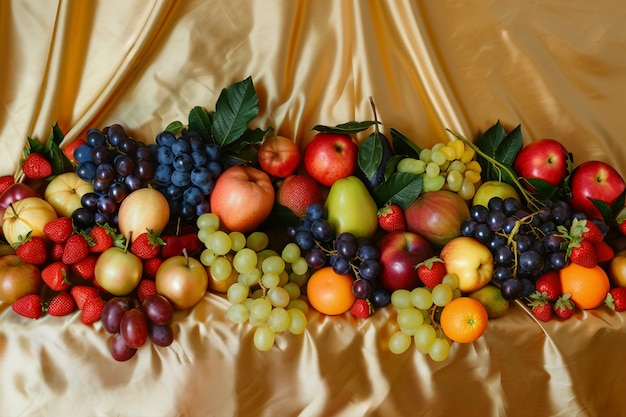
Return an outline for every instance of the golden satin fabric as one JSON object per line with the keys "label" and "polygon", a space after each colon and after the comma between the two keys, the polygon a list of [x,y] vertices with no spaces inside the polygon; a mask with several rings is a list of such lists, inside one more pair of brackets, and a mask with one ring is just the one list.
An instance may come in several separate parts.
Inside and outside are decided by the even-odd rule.
{"label": "golden satin fabric", "polygon": [[[385,130],[393,126],[424,148],[444,138],[446,127],[473,139],[499,119],[507,130],[521,124],[526,142],[548,136],[562,141],[574,155],[576,164],[589,159],[604,159],[626,175],[626,119],[623,115],[626,92],[626,10],[620,0],[578,1],[441,1],[323,0],[317,1],[93,0],[5,0],[0,2],[0,175],[13,174],[27,136],[45,140],[57,120],[68,142],[92,128],[119,122],[137,139],[148,142],[171,121],[187,122],[188,111],[197,104],[211,110],[222,88],[252,75],[262,108],[255,123],[307,144],[314,125],[373,119],[368,99],[372,95]],[[116,363],[109,355],[106,334],[99,323],[85,327],[76,314],[67,318],[47,317],[34,321],[16,316],[8,305],[0,304],[0,416],[549,416],[624,416],[626,316],[603,309],[578,313],[567,322],[537,323],[522,306],[515,305],[506,317],[491,321],[486,334],[472,345],[454,344],[448,361],[437,364],[412,349],[401,356],[390,353],[385,344],[394,329],[392,308],[380,310],[369,320],[357,321],[347,315],[333,318],[310,312],[305,335],[280,334],[272,351],[260,352],[253,347],[251,327],[232,324],[224,317],[228,302],[221,296],[208,293],[196,308],[176,313],[174,345],[161,349],[147,343],[130,362]]]}

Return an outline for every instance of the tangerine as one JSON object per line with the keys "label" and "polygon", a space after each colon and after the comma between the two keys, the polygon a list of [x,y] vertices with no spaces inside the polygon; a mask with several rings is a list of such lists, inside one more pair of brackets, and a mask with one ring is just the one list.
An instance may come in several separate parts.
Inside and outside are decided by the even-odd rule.
{"label": "tangerine", "polygon": [[478,300],[468,297],[459,297],[454,299],[443,308],[440,317],[440,325],[445,335],[452,340],[459,343],[470,343],[478,339],[485,332],[488,322],[488,314],[486,309]]}
{"label": "tangerine", "polygon": [[319,186],[316,181],[307,175],[295,174],[285,178],[277,190],[277,199],[278,203],[288,208],[292,211],[299,217],[304,217],[306,214],[306,210],[309,205],[315,203],[323,204],[323,197]]}
{"label": "tangerine", "polygon": [[594,309],[602,304],[610,288],[610,284],[608,276],[604,270],[598,265],[592,268],[583,267],[574,263],[570,263],[564,268],[560,270],[560,276],[563,294],[571,294],[571,300],[579,309]]}
{"label": "tangerine", "polygon": [[339,274],[334,271],[332,267],[328,266],[315,271],[310,277],[307,284],[307,297],[312,307],[319,312],[326,315],[337,315],[342,314],[348,311],[355,301],[355,297],[352,292],[352,287],[354,280],[351,275],[345,274]]}

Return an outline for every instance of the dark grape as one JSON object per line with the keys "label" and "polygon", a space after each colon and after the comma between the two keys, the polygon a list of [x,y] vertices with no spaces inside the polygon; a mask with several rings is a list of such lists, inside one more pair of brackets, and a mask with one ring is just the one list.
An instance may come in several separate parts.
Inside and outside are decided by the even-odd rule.
{"label": "dark grape", "polygon": [[322,218],[324,214],[324,210],[321,204],[317,203],[315,203],[308,205],[306,211],[306,215],[309,219],[313,220],[317,219]]}
{"label": "dark grape", "polygon": [[113,166],[109,163],[103,163],[98,165],[96,169],[96,173],[95,178],[101,181],[106,182],[112,182],[115,177],[115,170]]}
{"label": "dark grape", "polygon": [[134,175],[127,175],[124,179],[124,183],[130,192],[134,191],[144,186],[144,182],[139,178]]}
{"label": "dark grape", "polygon": [[532,246],[532,239],[527,235],[521,234],[517,234],[515,240],[517,244],[517,249],[519,252],[523,252],[530,249]]}
{"label": "dark grape", "polygon": [[88,182],[92,182],[96,175],[96,171],[97,167],[95,163],[91,162],[81,162],[76,169],[76,173],[78,177],[84,181]]}
{"label": "dark grape", "polygon": [[120,332],[120,327],[121,319],[125,312],[130,309],[129,299],[125,297],[113,297],[105,303],[102,311],[101,320],[103,329],[109,333],[114,334]]}
{"label": "dark grape", "polygon": [[81,196],[81,205],[85,208],[89,210],[93,211],[97,210],[97,202],[100,196],[97,193],[93,192],[87,192]]}
{"label": "dark grape", "polygon": [[305,253],[305,259],[310,267],[314,269],[318,269],[322,267],[326,264],[326,257],[324,253],[321,249],[317,248],[313,248]]}
{"label": "dark grape", "polygon": [[142,307],[146,317],[149,321],[155,324],[162,325],[170,323],[173,317],[173,308],[170,302],[163,296],[159,294],[152,294],[145,298],[142,303]]}
{"label": "dark grape", "polygon": [[96,129],[89,129],[86,135],[85,143],[89,145],[89,146],[94,147],[99,146],[105,144],[106,140],[106,138],[102,132],[100,130]]}
{"label": "dark grape", "polygon": [[506,215],[509,216],[513,215],[516,211],[520,209],[520,203],[516,198],[512,197],[508,197],[503,200],[503,210]]}
{"label": "dark grape", "polygon": [[369,298],[372,293],[372,288],[370,282],[366,280],[362,279],[358,279],[353,282],[352,287],[352,291],[353,295],[357,298],[364,299]]}
{"label": "dark grape", "polygon": [[131,157],[127,156],[122,156],[115,159],[115,168],[116,172],[123,176],[127,176],[133,174],[136,166],[135,161]]}
{"label": "dark grape", "polygon": [[141,160],[137,161],[135,170],[134,174],[139,178],[143,180],[149,180],[153,178],[155,171],[154,167],[149,160]]}
{"label": "dark grape", "polygon": [[367,244],[360,246],[359,249],[358,256],[363,260],[378,260],[380,256],[380,252],[379,251],[375,246]]}
{"label": "dark grape", "polygon": [[183,191],[183,200],[184,202],[195,206],[199,204],[204,200],[204,196],[200,189],[194,186],[191,186]]}
{"label": "dark grape", "polygon": [[159,325],[154,323],[148,323],[148,335],[150,339],[154,344],[158,346],[165,347],[169,346],[174,341],[174,337],[171,325],[167,324],[163,325]]}
{"label": "dark grape", "polygon": [[335,245],[338,256],[343,258],[349,260],[353,259],[356,255],[358,250],[358,246],[355,239],[345,239],[343,240],[338,240]]}
{"label": "dark grape", "polygon": [[507,300],[512,301],[521,297],[523,293],[523,287],[521,283],[517,278],[511,278],[501,283],[501,293],[503,297]]}
{"label": "dark grape", "polygon": [[174,159],[174,155],[170,148],[165,147],[161,147],[157,149],[156,158],[157,156],[157,162],[161,165],[172,165]]}
{"label": "dark grape", "polygon": [[474,237],[479,241],[484,244],[488,244],[489,241],[493,239],[494,233],[489,227],[486,223],[481,223],[476,226],[475,234],[474,232]]}
{"label": "dark grape", "polygon": [[509,246],[501,246],[495,251],[494,256],[494,260],[495,264],[503,266],[509,266],[513,264],[514,258],[514,254],[512,250]]}
{"label": "dark grape", "polygon": [[470,217],[478,223],[482,223],[481,224],[486,222],[489,211],[487,207],[480,205],[474,205],[470,210]]}
{"label": "dark grape", "polygon": [[108,147],[102,145],[93,148],[91,153],[92,161],[97,165],[112,161],[111,160],[113,155],[111,151]]}
{"label": "dark grape", "polygon": [[559,270],[564,268],[566,265],[566,255],[565,251],[559,251],[551,252],[548,256],[547,260],[549,265],[555,270]]}
{"label": "dark grape", "polygon": [[381,308],[386,306],[390,304],[391,300],[391,292],[384,288],[378,288],[373,290],[372,294],[369,299],[373,306],[377,308]]}
{"label": "dark grape", "polygon": [[171,182],[176,185],[180,187],[187,187],[190,182],[190,172],[186,171],[182,171],[174,170],[171,177]]}
{"label": "dark grape", "polygon": [[505,246],[507,244],[507,240],[508,240],[505,236],[501,235],[495,235],[492,240],[488,242],[488,246],[492,253],[494,252],[501,247]]}
{"label": "dark grape", "polygon": [[165,165],[159,165],[155,171],[154,178],[158,183],[162,184],[166,184],[170,183],[171,173],[172,175],[172,170],[171,166]]}
{"label": "dark grape", "polygon": [[120,333],[116,333],[111,337],[110,344],[110,351],[113,358],[117,361],[121,362],[126,361],[130,359],[134,356],[138,349],[128,346],[124,339]]}
{"label": "dark grape", "polygon": [[221,148],[216,144],[212,143],[208,143],[207,145],[206,143],[204,150],[210,160],[215,161],[217,161],[221,155]]}
{"label": "dark grape", "polygon": [[143,347],[148,337],[148,321],[144,313],[140,310],[136,308],[132,308],[124,313],[121,319],[120,326],[120,333],[128,346],[135,348]]}
{"label": "dark grape", "polygon": [[332,240],[334,236],[334,232],[332,227],[328,221],[319,217],[318,219],[313,220],[311,227],[311,232],[314,238],[320,241],[324,242],[328,242]]}
{"label": "dark grape", "polygon": [[382,270],[382,266],[380,262],[376,259],[368,259],[361,262],[359,266],[359,274],[363,279],[368,280],[373,280],[379,277]]}
{"label": "dark grape", "polygon": [[118,206],[116,201],[111,197],[107,195],[102,195],[99,199],[97,203],[97,209],[102,213],[106,214],[110,214],[117,210],[117,206]]}
{"label": "dark grape", "polygon": [[520,280],[522,287],[522,297],[527,297],[531,295],[535,290],[535,286],[532,280],[531,280],[527,278],[520,279]]}
{"label": "dark grape", "polygon": [[503,211],[504,207],[503,199],[501,197],[495,196],[489,200],[487,208],[491,211]]}
{"label": "dark grape", "polygon": [[296,234],[294,239],[296,244],[302,249],[300,250],[305,250],[305,251],[309,250],[313,247],[315,243],[313,237],[311,233],[307,231],[298,231]]}
{"label": "dark grape", "polygon": [[128,187],[125,184],[116,182],[110,185],[108,192],[108,196],[112,198],[115,202],[119,204],[129,193]]}
{"label": "dark grape", "polygon": [[86,144],[78,146],[74,151],[73,154],[74,158],[78,163],[89,162],[93,162],[93,158],[92,160],[91,153],[93,148],[90,146]]}
{"label": "dark grape", "polygon": [[79,228],[87,228],[94,224],[95,217],[93,212],[83,207],[77,209],[72,213],[71,217],[75,226]]}
{"label": "dark grape", "polygon": [[176,171],[190,172],[193,168],[193,160],[189,154],[179,154],[174,157],[172,165]]}
{"label": "dark grape", "polygon": [[475,220],[470,218],[463,221],[460,227],[460,234],[466,237],[473,237],[478,223]]}
{"label": "dark grape", "polygon": [[544,266],[543,257],[535,250],[530,249],[523,252],[519,257],[518,263],[520,268],[524,271],[531,274],[535,274],[541,272]]}
{"label": "dark grape", "polygon": [[136,143],[142,145],[137,147],[137,149],[135,153],[135,159],[139,161],[151,161],[152,159],[152,153],[151,149],[141,142]]}
{"label": "dark grape", "polygon": [[569,218],[569,214],[567,209],[561,206],[555,206],[552,210],[552,218],[553,222],[557,225],[564,225],[568,219]]}
{"label": "dark grape", "polygon": [[350,264],[348,260],[339,256],[331,256],[330,259],[331,266],[333,267],[334,272],[335,272],[339,274],[348,274],[351,272],[351,268]]}
{"label": "dark grape", "polygon": [[172,133],[167,131],[163,131],[156,136],[155,140],[156,144],[162,147],[167,147],[167,148],[171,147],[174,142],[176,141],[176,136]]}
{"label": "dark grape", "polygon": [[134,155],[137,149],[137,144],[135,140],[131,138],[127,137],[122,139],[121,139],[117,145],[119,150],[129,155]]}
{"label": "dark grape", "polygon": [[513,274],[512,270],[508,267],[502,266],[496,266],[498,267],[494,268],[493,277],[494,280],[499,283],[503,283],[509,279],[513,278]]}
{"label": "dark grape", "polygon": [[190,154],[191,152],[191,146],[188,141],[182,138],[177,139],[179,140],[173,141],[175,142],[171,145],[171,149],[174,155],[186,154]]}

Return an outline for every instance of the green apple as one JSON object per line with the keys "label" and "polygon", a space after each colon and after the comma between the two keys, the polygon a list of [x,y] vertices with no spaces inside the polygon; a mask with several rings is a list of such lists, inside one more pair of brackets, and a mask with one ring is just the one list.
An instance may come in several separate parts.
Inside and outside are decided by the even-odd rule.
{"label": "green apple", "polygon": [[376,232],[378,224],[377,213],[378,209],[376,204],[362,181],[358,178],[354,176],[349,176],[338,180],[334,182],[329,191],[325,204],[328,220],[335,230],[336,235],[343,233],[351,233],[358,238],[369,238]]}
{"label": "green apple", "polygon": [[508,312],[510,304],[508,300],[503,297],[500,289],[492,284],[489,284],[469,294],[469,297],[476,299],[478,301],[486,308],[489,318],[492,319],[504,316]]}
{"label": "green apple", "polygon": [[504,182],[492,180],[482,183],[476,191],[471,205],[482,205],[487,207],[490,199],[494,197],[501,197],[503,200],[511,196],[520,202],[520,196],[516,189],[511,185]]}

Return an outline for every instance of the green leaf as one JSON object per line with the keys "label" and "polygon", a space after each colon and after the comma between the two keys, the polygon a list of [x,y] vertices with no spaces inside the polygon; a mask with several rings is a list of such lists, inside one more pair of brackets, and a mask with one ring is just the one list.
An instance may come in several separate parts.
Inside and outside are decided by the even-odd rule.
{"label": "green leaf", "polygon": [[262,142],[264,138],[268,133],[273,131],[273,128],[269,128],[264,130],[259,128],[253,129],[255,130],[248,129],[242,134],[238,140],[222,147],[222,151],[225,152],[237,153],[246,146],[251,145],[258,144]]}
{"label": "green leaf", "polygon": [[543,180],[536,178],[524,178],[520,180],[527,183],[534,191],[535,196],[541,200],[552,199],[560,195],[563,191],[561,187],[557,187]]}
{"label": "green leaf", "polygon": [[259,109],[259,101],[255,91],[251,76],[244,80],[234,84],[222,90],[216,104],[216,109],[213,121],[211,125],[211,132],[217,144],[221,146],[227,145],[237,140],[247,129],[250,122],[258,115]]}
{"label": "green leaf", "polygon": [[28,137],[28,140],[29,148],[25,154],[26,157],[31,152],[35,152],[43,154],[41,155],[45,154],[45,150],[44,145],[43,145],[38,141],[37,140],[30,137]]}
{"label": "green leaf", "polygon": [[604,201],[588,197],[588,198],[594,205],[599,211],[602,216],[605,223],[610,224],[612,215],[612,210],[610,205]]}
{"label": "green leaf", "polygon": [[[512,170],[511,166],[523,145],[520,126],[517,127],[508,135],[498,120],[496,124],[483,133],[476,143],[479,149],[484,153]],[[485,181],[494,180],[502,181],[514,185],[514,181],[506,170],[503,170],[492,164],[482,156],[478,155],[477,159],[481,166],[482,170],[481,175]]]}
{"label": "green leaf", "polygon": [[403,155],[394,155],[389,159],[384,176],[385,180],[388,180],[395,171],[396,173],[396,168],[399,162],[400,161],[406,157]]}
{"label": "green leaf", "polygon": [[57,121],[53,127],[52,126],[52,131],[50,136],[48,140],[48,143],[52,142],[52,143],[57,145],[58,147],[62,143],[65,138],[64,134],[60,128]]}
{"label": "green leaf", "polygon": [[[169,132],[175,135],[179,133],[183,128],[183,126],[182,122],[178,121],[174,121],[169,124],[168,125],[165,129],[165,131]],[[194,132],[199,133],[194,130],[192,129]]]}
{"label": "green leaf", "polygon": [[402,172],[395,172],[390,178],[375,189],[372,194],[379,207],[381,207],[389,201],[398,205],[403,209],[407,207],[421,194],[423,187],[423,174],[417,174]]}
{"label": "green leaf", "polygon": [[383,147],[380,136],[376,131],[366,138],[359,148],[358,153],[358,163],[359,167],[367,178],[371,178],[377,171],[383,159]]}
{"label": "green leaf", "polygon": [[369,128],[377,123],[376,121],[363,121],[359,122],[353,121],[352,121],[334,126],[317,125],[312,129],[321,133],[353,134],[358,133],[365,130]]}
{"label": "green leaf", "polygon": [[195,106],[189,113],[189,117],[188,128],[192,131],[198,133],[202,138],[206,140],[210,140],[211,136],[211,120],[208,114],[203,108],[199,106]]}
{"label": "green leaf", "polygon": [[391,127],[390,131],[392,139],[392,146],[394,150],[397,155],[404,155],[410,157],[418,158],[421,151],[421,148],[408,138],[397,130]]}

